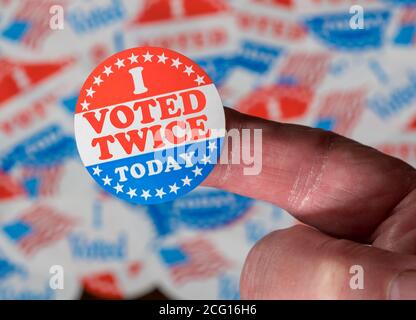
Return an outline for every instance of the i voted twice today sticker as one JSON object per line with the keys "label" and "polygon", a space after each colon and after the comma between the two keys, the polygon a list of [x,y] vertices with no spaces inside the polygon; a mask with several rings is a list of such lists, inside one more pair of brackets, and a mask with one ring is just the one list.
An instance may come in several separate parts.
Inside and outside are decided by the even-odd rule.
{"label": "i voted twice today sticker", "polygon": [[212,170],[219,157],[225,133],[225,120],[222,102],[215,86],[205,72],[194,62],[181,54],[164,48],[142,47],[122,51],[110,57],[100,64],[89,76],[82,87],[77,103],[74,120],[76,141],[80,156],[86,168],[95,181],[107,191],[122,199],[133,203],[152,204],[170,201],[189,192],[200,184]]}

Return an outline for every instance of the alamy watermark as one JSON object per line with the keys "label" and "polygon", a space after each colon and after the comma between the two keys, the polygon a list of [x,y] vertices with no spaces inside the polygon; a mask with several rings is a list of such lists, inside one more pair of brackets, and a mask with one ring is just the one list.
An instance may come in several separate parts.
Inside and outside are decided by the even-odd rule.
{"label": "alamy watermark", "polygon": [[[149,176],[160,174],[164,170],[167,172],[178,170],[184,167],[189,168],[194,165],[194,159],[197,159],[197,163],[204,165],[210,164],[233,165],[241,165],[243,170],[243,175],[259,175],[262,170],[263,159],[262,136],[262,129],[231,129],[227,132],[223,129],[209,129],[209,139],[200,141],[195,138],[191,144],[185,144],[184,141],[188,141],[192,137],[200,137],[200,130],[191,129],[175,131],[171,130],[165,130],[162,135],[155,136],[153,142],[156,147],[164,142],[167,136],[170,136],[169,141],[175,141],[175,148],[163,149],[154,151],[152,158],[143,163],[135,163],[129,167],[125,165],[115,168],[114,171],[119,177],[119,182],[127,181],[127,173],[137,180],[143,177],[147,172]],[[222,139],[222,149],[220,153],[218,139]],[[103,140],[99,142],[104,144]]]}
{"label": "alamy watermark", "polygon": [[51,16],[49,20],[49,26],[51,30],[64,30],[64,10],[63,6],[59,5],[52,5],[49,9],[49,14],[50,12]]}
{"label": "alamy watermark", "polygon": [[51,275],[49,281],[49,285],[52,290],[63,290],[64,288],[64,270],[63,266],[59,265],[52,265],[49,270],[49,274]]}
{"label": "alamy watermark", "polygon": [[360,5],[354,5],[350,7],[349,12],[349,13],[353,15],[350,19],[349,22],[350,28],[354,30],[360,29],[364,29],[365,28],[364,21],[364,8]]}
{"label": "alamy watermark", "polygon": [[360,265],[352,265],[349,270],[349,273],[352,275],[349,282],[349,285],[352,290],[363,290],[364,288],[364,268]]}

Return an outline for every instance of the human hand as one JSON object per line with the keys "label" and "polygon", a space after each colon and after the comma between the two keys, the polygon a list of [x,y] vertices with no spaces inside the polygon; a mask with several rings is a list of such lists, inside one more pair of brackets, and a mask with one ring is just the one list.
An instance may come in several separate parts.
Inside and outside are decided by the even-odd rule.
{"label": "human hand", "polygon": [[[334,133],[297,125],[276,123],[244,115],[226,108],[227,129],[238,128],[262,129],[263,137],[262,172],[255,176],[243,176],[243,165],[229,164],[218,164],[204,184],[253,198],[270,202],[286,210],[303,223],[287,229],[272,232],[257,243],[249,253],[242,272],[240,286],[242,299],[416,299],[416,218],[416,170],[404,162]],[[354,290],[350,288],[350,268],[354,265],[361,265],[364,271],[364,290]]]}

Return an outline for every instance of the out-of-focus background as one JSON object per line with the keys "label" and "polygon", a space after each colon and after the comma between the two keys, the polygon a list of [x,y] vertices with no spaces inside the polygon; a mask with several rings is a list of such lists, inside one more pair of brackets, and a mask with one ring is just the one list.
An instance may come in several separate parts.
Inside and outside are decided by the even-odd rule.
{"label": "out-of-focus background", "polygon": [[203,299],[239,299],[239,277],[245,257],[255,242],[272,230],[288,227],[296,223],[285,211],[270,204],[209,188],[201,188],[173,202],[146,207],[130,205],[105,194],[90,178],[79,159],[74,141],[73,114],[79,90],[84,80],[100,61],[114,53],[129,47],[149,45],[173,49],[197,61],[209,74],[219,89],[224,104],[250,114],[277,121],[298,123],[334,131],[375,147],[416,165],[416,0],[392,0],[238,0],[141,0],[0,0],[0,299],[67,299],[92,298],[134,299],[139,297]]}

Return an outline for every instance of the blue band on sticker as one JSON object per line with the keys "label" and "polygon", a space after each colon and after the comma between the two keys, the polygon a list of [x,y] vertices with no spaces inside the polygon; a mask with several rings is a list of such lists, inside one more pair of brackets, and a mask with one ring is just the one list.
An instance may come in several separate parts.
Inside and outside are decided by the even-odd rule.
{"label": "blue band on sticker", "polygon": [[213,168],[219,156],[219,147],[222,143],[222,138],[218,138],[200,142],[149,153],[86,167],[88,171],[99,185],[100,184],[108,193],[116,193],[117,196],[129,202],[141,204],[150,204],[159,203],[161,200],[166,201],[170,201],[192,190],[201,183],[204,178]]}

